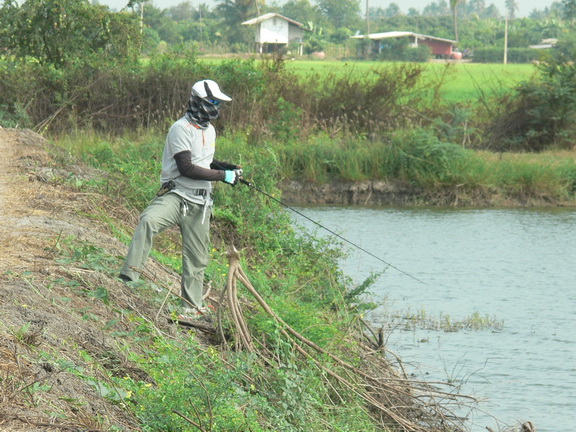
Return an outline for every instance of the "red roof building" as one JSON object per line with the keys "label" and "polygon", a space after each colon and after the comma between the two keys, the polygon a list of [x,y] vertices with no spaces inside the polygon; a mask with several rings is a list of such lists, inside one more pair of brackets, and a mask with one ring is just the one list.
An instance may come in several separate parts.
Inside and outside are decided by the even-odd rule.
{"label": "red roof building", "polygon": [[[375,42],[376,47],[375,52],[380,53],[382,45],[380,41],[387,39],[411,38],[411,47],[417,47],[420,45],[427,45],[430,49],[433,56],[440,57],[449,57],[454,58],[460,53],[453,51],[458,41],[441,38],[403,31],[394,31],[390,32],[369,34],[368,39]],[[366,39],[366,36],[362,35],[351,36],[355,39]]]}

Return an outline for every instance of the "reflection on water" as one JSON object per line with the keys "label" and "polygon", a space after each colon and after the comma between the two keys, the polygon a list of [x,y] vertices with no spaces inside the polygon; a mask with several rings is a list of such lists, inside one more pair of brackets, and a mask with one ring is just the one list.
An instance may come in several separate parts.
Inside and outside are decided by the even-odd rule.
{"label": "reflection on water", "polygon": [[[426,330],[403,331],[398,329],[389,334],[388,343],[420,378],[454,380],[462,384],[462,392],[488,399],[479,406],[491,416],[478,411],[471,416],[474,431],[485,431],[486,426],[496,429],[531,420],[539,432],[570,431],[576,406],[576,333],[574,329],[576,314],[576,210],[557,209],[553,210],[485,210],[306,207],[300,211],[426,284],[421,283],[392,268],[387,269],[373,288],[374,301],[386,304],[372,315],[375,324],[391,311],[425,311],[427,316],[447,315],[454,320],[463,320],[477,312],[504,322],[504,328],[497,332],[489,330],[449,332]],[[342,263],[342,269],[358,283],[371,274],[385,269],[381,262],[356,249],[346,246],[351,255]],[[295,215],[295,223],[316,231],[316,226]],[[329,235],[323,230],[317,230],[319,235]]]}

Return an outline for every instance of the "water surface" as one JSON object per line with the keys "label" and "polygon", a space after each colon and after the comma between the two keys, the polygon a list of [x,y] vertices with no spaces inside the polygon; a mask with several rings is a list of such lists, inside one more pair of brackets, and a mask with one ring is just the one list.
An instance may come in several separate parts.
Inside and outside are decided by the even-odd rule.
{"label": "water surface", "polygon": [[[473,431],[485,431],[487,426],[497,430],[531,420],[539,432],[571,431],[576,407],[576,210],[418,209],[315,207],[299,207],[298,210],[401,270],[388,267],[378,260],[352,247],[345,247],[351,254],[342,263],[342,269],[358,283],[374,272],[385,271],[373,287],[370,299],[382,304],[370,317],[375,324],[390,324],[389,315],[405,315],[418,312],[437,318],[448,316],[451,321],[464,321],[476,312],[504,325],[502,329],[466,330],[455,332],[420,329],[405,331],[401,319],[396,320],[397,328],[387,334],[389,347],[401,356],[406,365],[418,378],[450,380],[462,386],[462,392],[486,399],[470,417]],[[313,231],[317,227],[295,214],[295,222]],[[318,234],[331,235],[320,228]]]}

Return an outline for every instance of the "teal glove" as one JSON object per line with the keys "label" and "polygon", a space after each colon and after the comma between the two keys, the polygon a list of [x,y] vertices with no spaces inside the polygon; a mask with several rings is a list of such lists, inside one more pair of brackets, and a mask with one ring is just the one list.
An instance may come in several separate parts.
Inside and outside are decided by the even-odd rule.
{"label": "teal glove", "polygon": [[225,175],[224,182],[234,186],[238,183],[239,177],[239,175],[237,171],[229,170],[225,170]]}

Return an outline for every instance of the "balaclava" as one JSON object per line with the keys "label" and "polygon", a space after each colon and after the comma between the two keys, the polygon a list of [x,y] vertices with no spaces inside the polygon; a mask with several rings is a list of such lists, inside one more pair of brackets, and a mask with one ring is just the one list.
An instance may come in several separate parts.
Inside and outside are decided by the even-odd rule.
{"label": "balaclava", "polygon": [[211,120],[217,119],[219,115],[220,105],[215,105],[200,97],[192,93],[188,103],[188,108],[186,112],[186,117],[189,121],[197,123],[200,127],[207,127]]}

